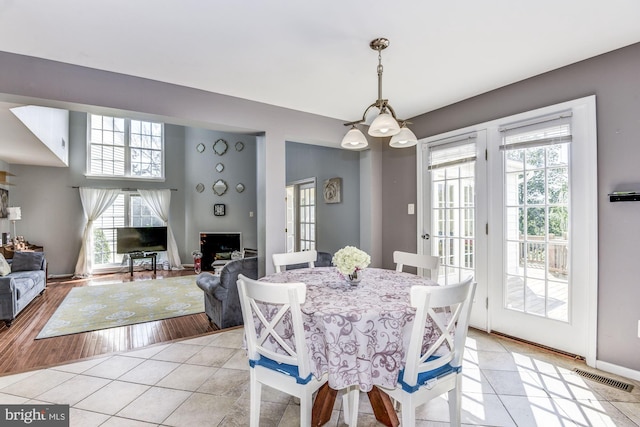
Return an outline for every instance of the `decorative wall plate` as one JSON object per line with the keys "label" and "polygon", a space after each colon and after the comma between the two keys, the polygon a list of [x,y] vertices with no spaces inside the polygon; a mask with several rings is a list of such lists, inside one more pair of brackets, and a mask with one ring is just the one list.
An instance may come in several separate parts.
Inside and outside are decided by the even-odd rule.
{"label": "decorative wall plate", "polygon": [[213,191],[216,195],[221,196],[226,193],[226,192],[228,188],[227,184],[224,180],[220,179],[219,179],[213,184],[212,189]]}
{"label": "decorative wall plate", "polygon": [[199,153],[200,153],[204,152],[206,148],[204,144],[203,143],[199,143],[196,148]]}
{"label": "decorative wall plate", "polygon": [[244,149],[244,145],[243,142],[239,141],[237,143],[236,141],[235,147],[236,151],[240,152],[241,151]]}
{"label": "decorative wall plate", "polygon": [[202,193],[203,192],[205,188],[204,184],[200,183],[199,182],[196,186],[196,190],[198,193]]}
{"label": "decorative wall plate", "polygon": [[223,139],[218,139],[213,145],[213,149],[216,154],[221,156],[225,154],[228,148],[227,142]]}
{"label": "decorative wall plate", "polygon": [[224,165],[221,163],[217,163],[215,167],[216,171],[220,173],[221,172],[224,170]]}
{"label": "decorative wall plate", "polygon": [[217,216],[224,216],[225,214],[225,204],[214,204],[214,215]]}
{"label": "decorative wall plate", "polygon": [[245,188],[244,184],[240,183],[239,182],[236,186],[236,189],[238,193],[242,193],[245,189]]}

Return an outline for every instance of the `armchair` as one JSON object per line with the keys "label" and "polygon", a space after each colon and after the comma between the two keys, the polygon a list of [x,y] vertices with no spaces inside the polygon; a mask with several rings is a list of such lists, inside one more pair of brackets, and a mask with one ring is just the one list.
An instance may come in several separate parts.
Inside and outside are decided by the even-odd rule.
{"label": "armchair", "polygon": [[236,282],[239,274],[253,279],[257,279],[258,273],[258,264],[257,257],[252,257],[232,261],[226,264],[222,269],[219,275],[208,272],[203,272],[198,275],[196,279],[196,285],[204,291],[205,313],[211,322],[221,329],[237,326],[243,324],[243,320],[237,286]]}

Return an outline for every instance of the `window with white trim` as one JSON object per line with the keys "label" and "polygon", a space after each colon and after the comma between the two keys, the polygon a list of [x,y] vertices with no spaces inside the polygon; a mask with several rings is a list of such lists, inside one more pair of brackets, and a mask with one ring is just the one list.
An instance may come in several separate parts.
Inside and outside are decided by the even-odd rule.
{"label": "window with white trim", "polygon": [[123,254],[117,254],[117,228],[126,227],[165,226],[164,221],[155,215],[140,195],[136,193],[124,192],[117,197],[115,201],[99,218],[94,221],[94,264],[98,267],[122,263]]}
{"label": "window with white trim", "polygon": [[88,114],[87,168],[87,176],[98,177],[119,177],[156,180],[164,179],[164,125],[161,123],[100,115]]}

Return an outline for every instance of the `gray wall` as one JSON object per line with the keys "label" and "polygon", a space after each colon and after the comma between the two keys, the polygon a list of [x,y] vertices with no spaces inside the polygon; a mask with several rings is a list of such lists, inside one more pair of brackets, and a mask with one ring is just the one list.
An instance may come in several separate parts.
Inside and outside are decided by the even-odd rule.
{"label": "gray wall", "polygon": [[[638,336],[638,321],[640,317],[640,281],[637,270],[638,256],[637,243],[640,239],[640,202],[610,203],[606,194],[616,190],[640,190],[640,118],[640,43],[523,81],[412,119],[412,128],[419,139],[478,123],[594,94],[597,98],[598,154],[598,193],[599,275],[597,359],[640,372],[640,340]],[[392,250],[402,244],[409,250],[416,250],[416,220],[405,221],[407,201],[416,199],[416,153],[386,148],[384,152],[383,168],[386,177],[383,181],[383,204],[385,265],[389,265]]]}
{"label": "gray wall", "polygon": [[[198,128],[187,127],[185,131],[185,162],[183,166],[186,178],[185,198],[186,202],[184,208],[187,212],[185,240],[189,258],[181,259],[186,263],[192,263],[191,251],[199,248],[199,232],[242,231],[243,247],[257,249],[257,205],[256,136],[224,133]],[[219,179],[225,180],[229,188],[226,193],[218,197],[212,190],[213,183]],[[227,141],[228,149],[221,157],[213,152],[212,145],[219,139]],[[214,216],[212,206],[217,203],[226,204],[225,216]],[[199,153],[195,147],[202,142],[206,147],[204,152]],[[205,190],[199,194],[195,188],[198,183],[204,184]],[[221,163],[225,166],[222,172],[216,172],[215,165]],[[235,146],[238,141],[244,144],[242,151],[237,151]],[[240,182],[246,189],[240,193],[235,189]]]}
{"label": "gray wall", "polygon": [[[221,131],[255,135],[258,143],[258,203],[257,207],[259,264],[260,273],[273,271],[272,263],[264,261],[274,252],[282,252],[285,248],[284,230],[286,217],[283,200],[285,189],[285,140],[337,147],[344,134],[343,121],[190,88],[121,74],[103,71],[0,51],[0,101],[26,103],[85,112],[89,108],[111,114],[133,112],[145,114],[168,123]],[[374,244],[378,246],[382,244],[379,238]]]}
{"label": "gray wall", "polygon": [[[347,245],[360,246],[360,182],[359,153],[345,150],[290,142],[286,143],[286,179],[288,183],[315,177],[316,185],[317,250],[332,253]],[[335,204],[325,204],[322,193],[324,180],[335,177],[342,177],[342,202]]]}

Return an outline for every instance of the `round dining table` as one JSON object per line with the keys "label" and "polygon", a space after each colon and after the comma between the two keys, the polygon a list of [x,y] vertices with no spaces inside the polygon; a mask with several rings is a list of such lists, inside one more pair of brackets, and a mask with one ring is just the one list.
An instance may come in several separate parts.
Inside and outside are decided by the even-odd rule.
{"label": "round dining table", "polygon": [[[378,268],[368,268],[361,272],[362,280],[354,286],[334,267],[315,267],[290,270],[265,276],[259,280],[274,283],[303,282],[306,286],[306,298],[301,307],[305,332],[305,338],[314,376],[318,378],[328,373],[328,384],[332,390],[346,389],[356,385],[361,391],[370,392],[378,386],[385,388],[396,388],[399,371],[403,368],[415,311],[410,304],[410,288],[415,285],[437,286],[436,282],[414,274]],[[438,339],[438,335],[428,322],[425,326],[425,345]],[[277,350],[275,341],[273,350]]]}

